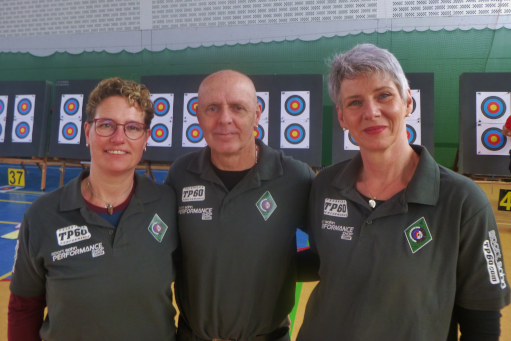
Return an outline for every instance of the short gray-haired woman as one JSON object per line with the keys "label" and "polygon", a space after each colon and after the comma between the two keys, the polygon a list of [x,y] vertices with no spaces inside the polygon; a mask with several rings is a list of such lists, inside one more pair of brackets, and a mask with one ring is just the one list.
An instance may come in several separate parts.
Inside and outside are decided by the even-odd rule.
{"label": "short gray-haired woman", "polygon": [[336,106],[341,126],[349,131],[360,147],[360,153],[352,159],[332,166],[320,172],[313,184],[310,203],[310,246],[320,257],[319,283],[309,300],[298,340],[398,340],[431,341],[456,340],[456,321],[460,323],[462,334],[473,340],[498,340],[500,309],[510,302],[510,291],[505,275],[498,231],[490,203],[480,188],[471,181],[437,164],[424,147],[408,145],[404,119],[412,112],[412,99],[407,80],[399,63],[389,51],[364,43],[334,58],[329,83],[330,95]]}

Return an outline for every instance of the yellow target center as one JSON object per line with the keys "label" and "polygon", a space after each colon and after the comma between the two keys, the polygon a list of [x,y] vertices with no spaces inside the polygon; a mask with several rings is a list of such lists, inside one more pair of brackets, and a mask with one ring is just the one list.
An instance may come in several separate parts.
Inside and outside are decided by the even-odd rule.
{"label": "yellow target center", "polygon": [[298,136],[298,132],[296,131],[292,131],[291,135],[294,137],[297,137]]}
{"label": "yellow target center", "polygon": [[70,128],[68,128],[67,131],[68,134],[72,134],[73,132],[74,131]]}
{"label": "yellow target center", "polygon": [[160,110],[160,111],[164,109],[164,108],[163,104],[159,104],[158,106],[158,110]]}
{"label": "yellow target center", "polygon": [[490,140],[492,141],[490,142],[495,142],[493,143],[497,142],[498,138],[495,136],[491,136]]}
{"label": "yellow target center", "polygon": [[27,105],[26,104],[22,104],[22,110],[26,110],[27,109]]}
{"label": "yellow target center", "polygon": [[254,137],[256,137],[258,133],[257,134],[257,130],[254,130]]}
{"label": "yellow target center", "polygon": [[23,126],[20,130],[21,133],[25,133],[25,129],[26,130]]}
{"label": "yellow target center", "polygon": [[297,109],[299,107],[298,103],[292,103],[292,107],[293,109]]}
{"label": "yellow target center", "polygon": [[495,104],[494,104],[490,105],[491,112],[492,111],[496,111],[497,109],[497,105]]}
{"label": "yellow target center", "polygon": [[163,132],[160,130],[159,129],[156,133],[157,136],[159,137],[163,136]]}
{"label": "yellow target center", "polygon": [[196,111],[197,107],[197,103],[193,104],[192,108],[193,108],[194,111]]}
{"label": "yellow target center", "polygon": [[74,108],[74,104],[70,104],[69,107],[70,110],[73,110]]}
{"label": "yellow target center", "polygon": [[193,131],[192,134],[193,137],[197,137],[199,135],[197,131]]}

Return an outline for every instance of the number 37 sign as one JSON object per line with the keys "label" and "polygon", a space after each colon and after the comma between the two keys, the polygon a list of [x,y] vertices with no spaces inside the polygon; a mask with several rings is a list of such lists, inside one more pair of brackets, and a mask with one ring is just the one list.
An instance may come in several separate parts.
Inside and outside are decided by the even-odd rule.
{"label": "number 37 sign", "polygon": [[25,171],[22,169],[8,169],[8,181],[9,185],[13,186],[17,186],[24,187],[25,185]]}

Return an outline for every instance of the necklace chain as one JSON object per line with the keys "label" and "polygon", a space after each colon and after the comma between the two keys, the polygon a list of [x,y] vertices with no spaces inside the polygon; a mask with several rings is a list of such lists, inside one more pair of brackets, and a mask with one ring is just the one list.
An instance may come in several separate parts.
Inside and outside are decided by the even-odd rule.
{"label": "necklace chain", "polygon": [[109,203],[97,195],[93,190],[91,184],[90,186],[90,182],[87,182],[87,187],[91,192],[93,195],[93,196],[102,201],[106,204],[105,207],[110,215],[114,214],[113,213],[113,208],[114,208],[113,204],[125,195],[130,192],[133,186],[133,180],[130,187],[130,188],[115,200]]}
{"label": "necklace chain", "polygon": [[258,159],[258,147],[256,143],[255,148],[255,162],[257,165]]}
{"label": "necklace chain", "polygon": [[[364,185],[367,191],[370,195],[369,205],[373,208],[375,208],[376,204],[376,201],[375,201],[377,197],[372,195],[372,194],[368,188],[367,184],[366,183],[366,175],[365,170],[363,167],[364,181]],[[378,194],[378,196],[384,193],[384,191],[402,175],[404,171],[397,175],[383,190],[381,190]]]}

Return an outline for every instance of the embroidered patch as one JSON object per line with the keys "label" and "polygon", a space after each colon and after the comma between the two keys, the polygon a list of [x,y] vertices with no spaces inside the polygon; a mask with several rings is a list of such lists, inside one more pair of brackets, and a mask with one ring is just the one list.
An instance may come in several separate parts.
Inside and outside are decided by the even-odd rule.
{"label": "embroidered patch", "polygon": [[409,244],[413,254],[415,253],[431,241],[432,241],[432,237],[424,217],[422,217],[410,226],[404,231]]}
{"label": "embroidered patch", "polygon": [[348,215],[347,201],[345,200],[341,200],[325,198],[324,209],[324,214],[326,215],[346,218]]}
{"label": "embroidered patch", "polygon": [[62,246],[74,243],[91,238],[91,235],[88,230],[87,226],[82,226],[72,225],[67,227],[61,228],[56,231],[57,240],[59,246]]}
{"label": "embroidered patch", "polygon": [[161,243],[162,240],[168,228],[168,227],[161,219],[156,213],[149,225],[148,229],[149,231],[157,241]]}
{"label": "embroidered patch", "polygon": [[205,199],[205,186],[189,186],[191,187],[187,187],[183,188],[182,195],[182,202],[197,201],[204,201]]}
{"label": "embroidered patch", "polygon": [[277,206],[269,191],[266,191],[256,204],[257,207],[260,212],[265,220],[265,221],[270,217],[277,207]]}

